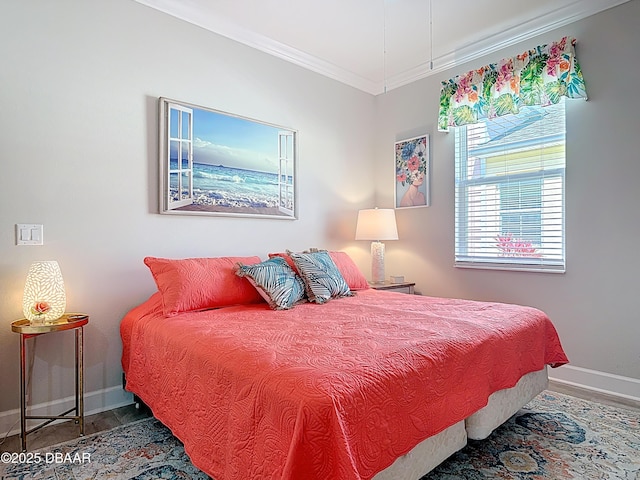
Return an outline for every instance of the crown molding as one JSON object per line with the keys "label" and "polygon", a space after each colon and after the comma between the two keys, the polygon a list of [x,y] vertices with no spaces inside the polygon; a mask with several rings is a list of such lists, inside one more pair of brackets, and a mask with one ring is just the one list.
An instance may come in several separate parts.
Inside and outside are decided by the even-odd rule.
{"label": "crown molding", "polygon": [[205,12],[190,7],[187,3],[171,0],[133,0],[139,3],[195,25],[207,30],[284,60],[373,95],[379,93],[380,86],[376,83],[324,60],[272,39]]}
{"label": "crown molding", "polygon": [[208,13],[191,7],[188,3],[172,0],[133,0],[142,4],[276,57],[373,95],[377,95],[452,68],[561,27],[624,3],[631,0],[575,0],[571,3],[525,23],[502,31],[433,58],[431,62],[427,62],[405,71],[388,76],[384,82],[378,82],[363,77],[329,62],[244,28]]}
{"label": "crown molding", "polygon": [[[389,77],[387,81],[387,91],[403,86],[421,79],[456,67],[484,56],[562,27],[600,12],[627,2],[631,0],[575,0],[574,2],[516,27],[504,30],[479,41],[461,47],[452,52],[448,52],[433,58],[432,65],[426,62],[413,68]],[[385,89],[378,89],[380,93]]]}

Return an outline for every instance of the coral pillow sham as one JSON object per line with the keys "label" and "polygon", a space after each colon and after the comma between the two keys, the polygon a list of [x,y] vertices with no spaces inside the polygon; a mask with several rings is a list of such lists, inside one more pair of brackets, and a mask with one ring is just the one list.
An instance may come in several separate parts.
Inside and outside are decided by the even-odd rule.
{"label": "coral pillow sham", "polygon": [[351,291],[368,289],[370,287],[368,282],[351,257],[346,252],[338,251],[328,251],[330,256],[346,282]]}
{"label": "coral pillow sham", "polygon": [[249,257],[230,257],[171,259],[152,257],[147,257],[143,260],[151,272],[162,298],[164,316],[172,316],[183,312],[216,308],[234,305],[257,303],[265,301],[247,279],[239,277],[235,274],[238,263],[249,265],[260,263],[260,258],[256,256]]}

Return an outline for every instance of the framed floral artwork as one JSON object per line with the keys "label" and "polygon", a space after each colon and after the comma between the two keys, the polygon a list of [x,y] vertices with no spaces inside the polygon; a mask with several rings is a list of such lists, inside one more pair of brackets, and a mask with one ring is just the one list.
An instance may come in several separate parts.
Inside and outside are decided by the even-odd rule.
{"label": "framed floral artwork", "polygon": [[429,135],[424,135],[395,142],[395,208],[429,207]]}

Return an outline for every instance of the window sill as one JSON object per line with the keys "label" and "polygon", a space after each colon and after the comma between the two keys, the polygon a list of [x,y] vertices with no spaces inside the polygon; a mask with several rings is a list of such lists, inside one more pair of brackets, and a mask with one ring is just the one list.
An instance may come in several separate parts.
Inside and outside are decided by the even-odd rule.
{"label": "window sill", "polygon": [[472,269],[495,270],[508,271],[529,272],[562,274],[566,273],[566,267],[561,265],[548,265],[544,266],[538,265],[531,265],[501,264],[495,263],[473,262],[455,262],[453,266],[457,268]]}

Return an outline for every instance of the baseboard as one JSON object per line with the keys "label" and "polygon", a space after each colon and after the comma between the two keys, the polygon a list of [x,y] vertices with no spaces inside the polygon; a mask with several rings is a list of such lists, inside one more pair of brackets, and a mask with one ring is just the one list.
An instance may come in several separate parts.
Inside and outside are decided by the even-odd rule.
{"label": "baseboard", "polygon": [[588,369],[570,365],[566,365],[561,367],[548,370],[551,385],[556,384],[576,388],[588,392],[604,395],[618,400],[622,403],[627,403],[636,406],[640,405],[640,380],[632,378]]}
{"label": "baseboard", "polygon": [[[108,410],[131,404],[133,403],[133,395],[118,385],[113,387],[85,393],[84,398],[84,411],[85,417]],[[28,410],[30,415],[58,415],[63,412],[74,407],[75,403],[75,396],[71,396],[66,398],[50,402],[41,403],[36,405],[30,406]],[[14,409],[0,413],[0,429],[1,435],[0,439],[5,437],[5,435],[12,435],[20,433],[20,409]],[[28,423],[28,428],[38,425],[41,421],[33,420]]]}

